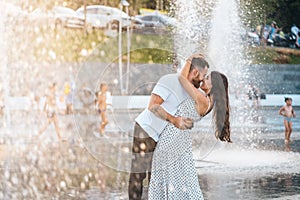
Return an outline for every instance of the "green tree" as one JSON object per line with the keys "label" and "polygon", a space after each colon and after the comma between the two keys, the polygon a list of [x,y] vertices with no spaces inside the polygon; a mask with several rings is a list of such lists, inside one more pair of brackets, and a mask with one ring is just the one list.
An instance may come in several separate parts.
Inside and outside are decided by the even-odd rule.
{"label": "green tree", "polygon": [[[120,1],[122,0],[23,0],[19,2],[24,9],[32,11],[34,9],[40,7],[50,9],[54,6],[65,6],[71,8],[75,10],[84,5],[84,4],[89,5],[104,5],[114,7],[119,7]],[[156,9],[157,0],[126,0],[130,3],[129,9],[129,13],[130,15],[134,15],[139,14],[139,9],[141,8],[145,8]],[[161,0],[163,5],[163,9],[165,10],[169,10],[171,0]]]}
{"label": "green tree", "polygon": [[[245,20],[244,23],[250,27],[254,27],[262,23],[266,24],[270,24],[272,21],[276,21],[280,28],[281,26],[285,32],[289,32],[292,24],[295,23],[295,24],[300,23],[300,0],[241,0],[241,9]],[[300,24],[297,25],[300,26]]]}
{"label": "green tree", "polygon": [[298,0],[281,0],[280,3],[280,4],[276,11],[269,17],[273,17],[278,22],[279,26],[283,28],[285,31],[289,30],[292,24],[298,24],[296,25],[300,26],[300,1]]}

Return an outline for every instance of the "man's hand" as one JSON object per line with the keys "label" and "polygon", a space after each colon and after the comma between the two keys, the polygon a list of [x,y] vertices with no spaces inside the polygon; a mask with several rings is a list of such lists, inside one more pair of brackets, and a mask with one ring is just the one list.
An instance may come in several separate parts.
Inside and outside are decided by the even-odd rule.
{"label": "man's hand", "polygon": [[184,130],[188,129],[192,129],[193,128],[193,124],[194,124],[192,119],[183,117],[174,117],[171,123],[176,127],[179,129]]}
{"label": "man's hand", "polygon": [[193,120],[189,118],[181,117],[176,117],[172,115],[167,112],[160,106],[163,102],[163,99],[159,96],[155,94],[152,94],[150,98],[150,102],[148,107],[149,111],[150,111],[158,117],[171,123],[176,127],[182,130],[189,129],[193,128]]}

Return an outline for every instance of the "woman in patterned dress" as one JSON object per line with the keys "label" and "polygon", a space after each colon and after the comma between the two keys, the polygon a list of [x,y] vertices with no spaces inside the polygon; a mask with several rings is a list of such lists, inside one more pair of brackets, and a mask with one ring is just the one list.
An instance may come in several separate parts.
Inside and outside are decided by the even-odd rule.
{"label": "woman in patterned dress", "polygon": [[[166,199],[179,200],[199,200],[204,199],[200,188],[192,152],[192,139],[190,134],[190,130],[181,130],[177,128],[172,124],[168,124],[162,133],[157,144],[153,157],[151,177],[148,194],[149,200],[157,199],[158,200]],[[205,92],[203,92],[196,88],[188,81],[187,77],[191,64],[190,60],[188,60],[182,70],[179,79],[182,85],[191,97],[184,101],[178,108],[176,115],[192,118],[194,121],[199,120],[213,109],[213,118],[215,126],[215,136],[222,141],[231,142],[230,135],[229,110],[228,87],[228,82],[226,76],[221,73],[214,71],[210,74],[206,76],[201,88]]]}

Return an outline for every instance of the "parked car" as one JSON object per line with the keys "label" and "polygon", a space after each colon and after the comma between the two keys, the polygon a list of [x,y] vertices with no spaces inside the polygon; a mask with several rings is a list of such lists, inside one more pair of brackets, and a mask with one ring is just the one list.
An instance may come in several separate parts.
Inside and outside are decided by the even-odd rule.
{"label": "parked car", "polygon": [[[118,29],[120,22],[122,23],[122,28],[124,28],[131,25],[131,17],[127,14],[119,9],[112,7],[105,6],[99,5],[91,5],[86,7],[86,19],[89,24],[94,28],[101,28]],[[84,7],[82,7],[78,9],[75,11],[82,16],[84,16]]]}
{"label": "parked car", "polygon": [[132,28],[135,29],[141,29],[145,27],[145,26],[144,22],[140,19],[136,17],[132,17]]}
{"label": "parked car", "polygon": [[140,15],[135,16],[135,18],[140,20],[143,25],[141,26],[137,26],[137,29],[141,29],[137,31],[139,31],[143,33],[164,33],[170,30],[170,28],[174,28],[177,24],[177,20],[174,18],[169,17],[165,15],[157,13],[150,13],[152,14]]}
{"label": "parked car", "polygon": [[176,22],[177,23],[175,18],[168,17],[168,16],[156,13],[152,13],[154,14],[140,15],[138,15],[135,17],[141,20],[142,20],[146,28],[147,27],[168,27],[168,26],[172,27],[176,26]]}
{"label": "parked car", "polygon": [[80,15],[74,10],[70,8],[59,6],[57,6],[52,9],[55,19],[55,23],[56,27],[60,25],[64,27],[73,28],[83,28],[84,26],[84,17],[83,17]]}
{"label": "parked car", "polygon": [[83,28],[84,26],[84,18],[76,13],[75,11],[70,8],[59,6],[57,6],[50,10],[47,10],[39,8],[35,9],[32,13],[29,14],[28,18],[32,25],[33,24],[39,26],[53,27],[57,28],[61,27],[74,28]]}

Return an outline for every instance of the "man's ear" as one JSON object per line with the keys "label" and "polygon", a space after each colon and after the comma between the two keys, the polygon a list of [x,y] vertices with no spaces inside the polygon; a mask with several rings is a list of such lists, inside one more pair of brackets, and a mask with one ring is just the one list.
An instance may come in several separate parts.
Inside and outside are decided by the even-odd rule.
{"label": "man's ear", "polygon": [[198,72],[199,74],[198,69],[197,71],[194,67],[192,74],[193,73],[194,76],[198,76]]}

